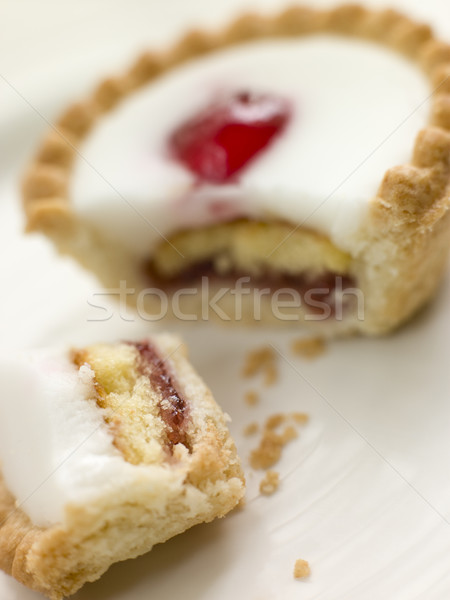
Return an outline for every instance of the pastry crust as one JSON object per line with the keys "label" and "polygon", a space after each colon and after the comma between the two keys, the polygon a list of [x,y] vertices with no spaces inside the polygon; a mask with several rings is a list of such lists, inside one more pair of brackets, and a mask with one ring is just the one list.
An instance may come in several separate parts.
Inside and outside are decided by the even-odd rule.
{"label": "pastry crust", "polygon": [[[106,286],[113,287],[125,276],[129,287],[144,288],[139,266],[96,233],[73,212],[68,193],[71,166],[79,144],[101,115],[115,106],[121,99],[175,66],[199,56],[233,45],[264,38],[329,33],[364,38],[386,45],[412,59],[427,74],[433,87],[431,123],[418,134],[410,163],[388,170],[371,205],[369,217],[352,251],[358,277],[358,284],[365,298],[364,319],[348,322],[320,322],[319,327],[324,333],[359,331],[370,334],[385,333],[405,321],[432,296],[442,276],[450,237],[449,195],[450,155],[450,46],[435,39],[430,28],[392,10],[377,11],[348,3],[326,11],[304,6],[294,6],[273,17],[251,14],[243,16],[216,34],[200,31],[191,31],[167,52],[142,54],[124,75],[103,81],[90,98],[69,108],[43,142],[24,179],[23,194],[28,230],[41,230],[52,238],[61,252],[73,255],[85,266],[96,272]],[[267,321],[277,321],[267,306]]]}
{"label": "pastry crust", "polygon": [[210,392],[186,359],[186,350],[175,336],[157,336],[158,347],[168,356],[181,388],[195,391],[191,413],[190,440],[192,446],[189,453],[186,448],[176,446],[171,464],[151,466],[161,470],[161,477],[155,480],[151,489],[147,482],[115,489],[113,497],[105,497],[93,504],[67,507],[66,523],[43,528],[34,526],[24,511],[18,506],[0,474],[0,568],[25,585],[44,594],[53,600],[59,600],[74,593],[86,582],[98,579],[114,562],[135,557],[150,550],[154,544],[162,542],[196,524],[223,516],[238,504],[244,494],[244,479],[234,443],[229,434],[223,413],[214,401]]}

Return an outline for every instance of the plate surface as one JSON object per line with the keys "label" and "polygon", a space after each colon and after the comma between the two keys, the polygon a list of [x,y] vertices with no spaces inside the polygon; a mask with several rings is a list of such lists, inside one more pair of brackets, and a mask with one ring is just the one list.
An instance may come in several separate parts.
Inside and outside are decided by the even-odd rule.
{"label": "plate surface", "polygon": [[[224,409],[232,416],[231,428],[244,462],[248,480],[247,505],[226,519],[196,527],[136,560],[113,566],[99,582],[87,586],[74,597],[78,600],[139,600],[150,597],[160,600],[228,600],[231,596],[248,600],[302,599],[307,600],[437,600],[450,598],[450,385],[447,360],[450,355],[450,273],[436,301],[404,329],[388,339],[354,339],[330,343],[325,354],[314,362],[303,361],[289,350],[292,339],[301,336],[292,331],[227,329],[204,324],[178,327],[191,349],[191,358]],[[154,326],[128,315],[122,319],[113,303],[111,319],[102,321],[89,303],[100,290],[96,281],[68,259],[59,258],[47,242],[37,236],[23,236],[18,196],[18,177],[40,135],[69,99],[79,97],[98,76],[125,62],[144,38],[144,28],[136,22],[136,37],[127,28],[120,43],[112,36],[124,10],[112,3],[109,43],[99,48],[92,38],[92,52],[46,62],[48,47],[37,42],[36,52],[47,66],[36,76],[24,66],[20,52],[5,65],[0,86],[4,106],[0,120],[0,223],[2,291],[0,322],[0,344],[6,348],[66,342],[77,345],[91,341],[145,336]],[[258,488],[263,474],[248,467],[248,456],[258,439],[243,436],[243,428],[252,421],[260,422],[275,412],[307,411],[310,421],[286,448],[278,467],[282,485],[272,497],[259,496]],[[194,23],[196,15],[211,22],[236,10],[242,3],[215,0],[215,5],[197,0],[170,22],[168,9],[156,6],[145,11],[165,26],[149,38],[162,44],[181,29],[184,18]],[[271,343],[277,351],[280,381],[266,389],[260,379],[244,380],[239,376],[246,351]],[[450,9],[444,0],[425,3],[407,1],[411,10],[433,22],[450,37]],[[75,40],[73,20],[51,12],[54,3],[47,0],[39,5],[49,10],[36,17],[59,27],[57,40]],[[1,600],[28,600],[41,598],[0,573]],[[308,559],[313,573],[307,580],[295,581],[291,575],[296,558]],[[249,408],[242,399],[249,388],[260,391],[261,404]],[[92,18],[99,25],[105,2],[95,1]],[[10,5],[4,23],[17,17],[17,9]],[[82,19],[74,5],[71,9],[76,23]],[[281,3],[265,1],[262,7],[273,7]],[[28,32],[28,45],[32,46],[32,32]],[[183,6],[174,0],[173,7]]]}

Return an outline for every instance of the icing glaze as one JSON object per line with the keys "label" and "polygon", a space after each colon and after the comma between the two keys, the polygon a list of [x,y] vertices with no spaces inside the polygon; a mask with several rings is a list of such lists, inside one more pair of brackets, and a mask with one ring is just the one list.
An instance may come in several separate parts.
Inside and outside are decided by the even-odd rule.
{"label": "icing glaze", "polygon": [[161,470],[156,474],[153,465],[138,466],[127,463],[113,444],[113,439],[104,423],[102,413],[94,400],[93,373],[88,366],[76,367],[70,359],[68,353],[52,350],[10,353],[0,357],[0,377],[2,381],[2,398],[0,402],[0,462],[6,485],[15,498],[19,507],[26,512],[34,524],[44,527],[66,521],[68,507],[95,502],[103,497],[114,497],[129,486],[137,484],[156,488],[157,476],[161,480]]}
{"label": "icing glaze", "polygon": [[[179,229],[195,227],[240,217],[280,218],[324,232],[340,247],[351,250],[353,236],[364,221],[370,199],[375,196],[386,169],[410,161],[415,135],[428,122],[430,86],[419,70],[400,55],[373,43],[325,35],[317,35],[301,39],[257,42],[213,54],[176,69],[132,96],[99,123],[87,139],[76,162],[72,188],[72,197],[77,213],[139,257],[148,256],[160,239]],[[277,94],[287,99],[294,109],[291,120],[281,135],[240,173],[238,182],[221,185],[207,184],[196,187],[194,175],[170,157],[166,142],[178,125],[210,104],[213,99],[229,92],[240,91]]]}

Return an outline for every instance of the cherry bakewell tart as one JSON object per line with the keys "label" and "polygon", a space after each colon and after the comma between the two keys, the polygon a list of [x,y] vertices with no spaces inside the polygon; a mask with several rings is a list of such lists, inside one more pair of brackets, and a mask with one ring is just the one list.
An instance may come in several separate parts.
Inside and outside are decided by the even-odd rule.
{"label": "cherry bakewell tart", "polygon": [[114,562],[138,556],[160,543],[196,524],[224,516],[240,501],[244,492],[244,480],[234,444],[227,429],[225,416],[214,401],[210,392],[188,362],[184,347],[177,337],[162,334],[138,343],[100,344],[76,350],[50,349],[13,353],[0,359],[0,374],[3,386],[0,425],[0,568],[25,585],[57,600],[72,594],[86,582],[97,580]]}
{"label": "cherry bakewell tart", "polygon": [[[128,301],[151,313],[159,312],[161,301],[154,289],[171,293],[179,313],[190,318],[204,317],[205,298],[213,298],[222,309],[219,318],[247,321],[301,320],[325,334],[356,332],[375,334],[388,332],[409,318],[433,295],[442,276],[450,240],[449,184],[450,162],[450,46],[435,39],[429,27],[391,10],[376,11],[351,4],[327,10],[295,6],[273,17],[246,15],[216,34],[192,31],[170,50],[142,55],[124,75],[104,80],[89,98],[69,108],[44,140],[24,180],[24,201],[29,230],[43,230],[63,253],[74,255],[82,264],[93,270],[107,287],[116,289],[121,280],[129,287]],[[241,293],[245,284],[260,294]]]}

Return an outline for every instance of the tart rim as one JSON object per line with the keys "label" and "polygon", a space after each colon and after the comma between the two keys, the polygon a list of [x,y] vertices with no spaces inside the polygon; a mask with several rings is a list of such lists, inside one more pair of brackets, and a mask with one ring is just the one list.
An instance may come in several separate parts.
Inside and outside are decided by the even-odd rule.
{"label": "tart rim", "polygon": [[[193,59],[237,44],[276,37],[293,37],[327,33],[357,37],[382,44],[411,58],[424,70],[431,83],[432,108],[429,124],[417,134],[410,165],[413,169],[406,173],[404,165],[391,167],[385,174],[375,199],[378,205],[391,204],[390,198],[400,199],[401,210],[418,216],[442,198],[441,186],[429,185],[436,175],[435,171],[441,171],[450,151],[450,44],[442,43],[435,38],[430,27],[412,20],[394,10],[371,10],[356,4],[344,4],[328,10],[313,9],[306,6],[293,6],[274,16],[266,17],[249,13],[238,18],[213,35],[205,30],[192,30],[166,51],[143,53],[123,75],[104,79],[86,100],[71,105],[58,120],[39,148],[23,180],[22,191],[28,231],[52,229],[77,218],[70,201],[69,188],[73,161],[78,152],[77,148],[101,116],[115,107],[117,103],[173,68]],[[415,185],[418,179],[430,189],[424,201],[418,202],[417,195],[405,194],[406,187]]]}

